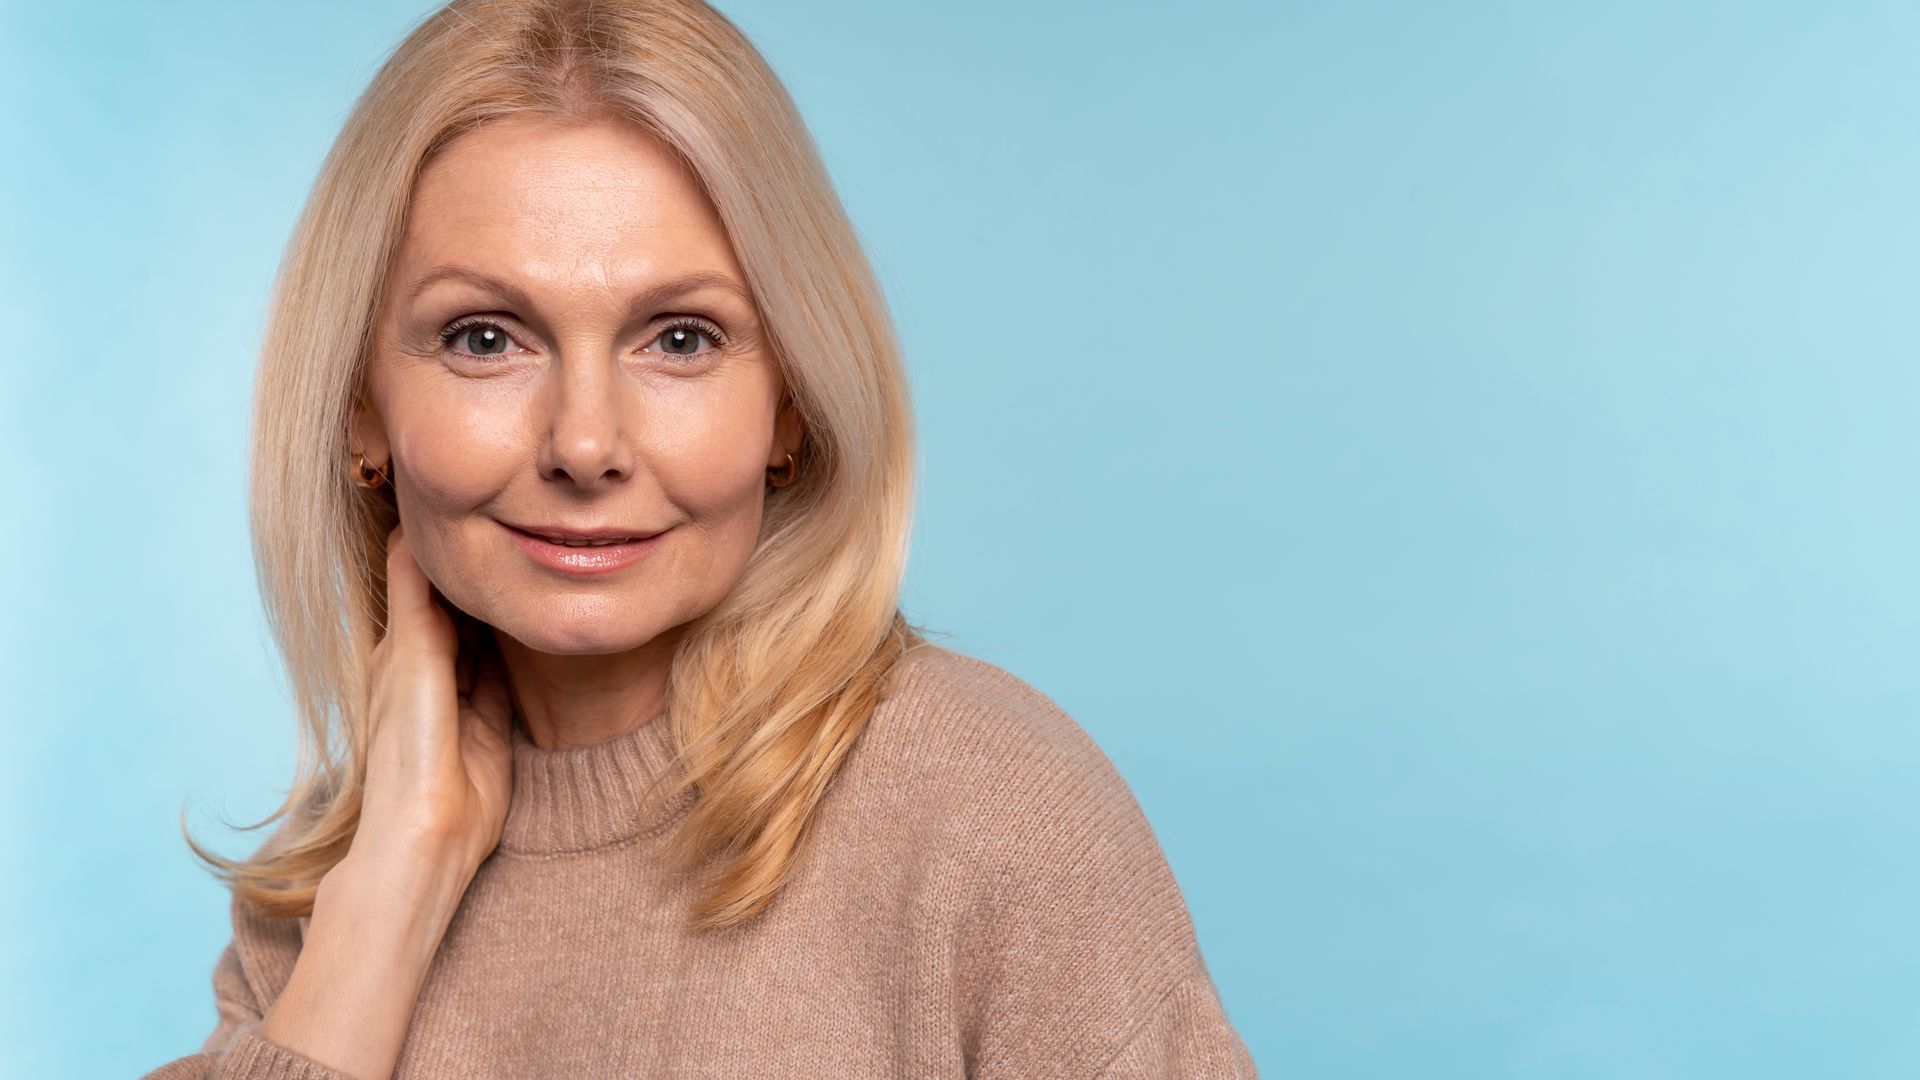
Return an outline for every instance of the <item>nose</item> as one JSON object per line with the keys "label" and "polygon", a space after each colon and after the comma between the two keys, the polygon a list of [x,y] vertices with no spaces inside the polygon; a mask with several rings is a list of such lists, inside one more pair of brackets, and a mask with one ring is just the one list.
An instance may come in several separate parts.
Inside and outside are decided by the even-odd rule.
{"label": "nose", "polygon": [[547,431],[541,449],[539,466],[542,476],[551,480],[565,480],[583,488],[593,488],[627,479],[633,474],[632,450],[625,435],[629,390],[611,358],[562,358],[552,370],[552,382],[548,395]]}

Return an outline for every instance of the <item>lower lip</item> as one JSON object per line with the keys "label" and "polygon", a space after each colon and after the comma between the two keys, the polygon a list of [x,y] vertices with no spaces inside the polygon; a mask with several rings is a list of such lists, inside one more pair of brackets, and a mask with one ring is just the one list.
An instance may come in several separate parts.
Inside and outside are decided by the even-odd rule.
{"label": "lower lip", "polygon": [[503,525],[523,552],[535,563],[544,567],[571,574],[588,575],[614,572],[640,562],[659,544],[665,532],[646,539],[617,544],[579,547],[556,544]]}

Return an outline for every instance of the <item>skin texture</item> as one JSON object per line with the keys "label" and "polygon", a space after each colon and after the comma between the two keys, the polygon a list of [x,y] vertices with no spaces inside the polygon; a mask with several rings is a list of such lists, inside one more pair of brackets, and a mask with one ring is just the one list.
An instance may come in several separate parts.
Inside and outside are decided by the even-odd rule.
{"label": "skin texture", "polygon": [[[680,627],[716,606],[742,574],[759,537],[767,471],[798,455],[802,430],[752,304],[745,296],[711,285],[629,311],[630,297],[685,274],[712,273],[747,289],[723,226],[694,177],[651,135],[615,121],[573,122],[513,117],[466,134],[432,162],[417,182],[407,232],[381,301],[365,392],[354,416],[354,447],[392,479],[407,547],[441,597],[492,629],[517,708],[537,746],[564,747],[602,742],[647,721],[663,704],[667,667]],[[517,549],[501,522],[669,530],[641,563],[610,574],[574,577],[538,566]],[[467,281],[441,280],[411,295],[422,276],[448,266],[468,268],[517,288],[519,297]],[[721,344],[705,331],[662,334],[680,316],[701,317],[720,331]],[[485,316],[491,325],[468,326],[443,343],[441,331],[467,316]]]}

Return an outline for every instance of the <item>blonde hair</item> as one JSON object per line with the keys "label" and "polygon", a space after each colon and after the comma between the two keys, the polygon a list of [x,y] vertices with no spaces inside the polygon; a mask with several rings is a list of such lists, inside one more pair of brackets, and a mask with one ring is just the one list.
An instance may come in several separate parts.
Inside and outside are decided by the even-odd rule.
{"label": "blonde hair", "polygon": [[[323,163],[275,278],[257,375],[250,478],[253,549],[269,624],[283,655],[301,731],[294,783],[279,809],[247,830],[287,819],[251,857],[233,861],[186,842],[253,909],[275,916],[310,915],[318,880],[345,855],[358,825],[367,744],[369,655],[385,622],[385,539],[394,522],[394,504],[355,484],[349,463],[348,430],[391,257],[399,245],[415,177],[451,140],[497,117],[528,114],[564,121],[618,118],[637,124],[673,149],[704,188],[723,222],[806,431],[796,482],[769,495],[759,544],[739,582],[715,609],[688,626],[670,667],[667,717],[682,769],[669,771],[672,797],[691,788],[699,793],[668,846],[677,866],[710,872],[690,915],[696,929],[733,927],[765,908],[788,877],[828,785],[866,724],[900,658],[928,640],[898,609],[913,515],[913,432],[908,391],[885,300],[796,107],[758,51],[723,15],[699,0],[455,0],[426,17],[399,45],[355,105]],[[346,327],[355,352],[339,347]]]}

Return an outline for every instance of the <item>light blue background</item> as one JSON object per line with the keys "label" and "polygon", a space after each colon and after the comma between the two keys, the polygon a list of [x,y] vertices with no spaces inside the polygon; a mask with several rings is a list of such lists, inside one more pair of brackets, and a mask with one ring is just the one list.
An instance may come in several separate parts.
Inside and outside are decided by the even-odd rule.
{"label": "light blue background", "polygon": [[[1920,1073],[1920,842],[1914,417],[1920,18],[1908,4],[1283,4],[741,3],[722,5],[765,50],[806,113],[896,307],[923,431],[924,486],[907,607],[1055,697],[1105,746],[1142,801],[1179,876],[1226,1006],[1266,1075],[1329,1077],[1909,1077]],[[270,275],[317,164],[351,103],[421,3],[25,5],[4,14],[0,421],[5,709],[0,1074],[128,1076],[194,1049],[214,1024],[209,972],[228,934],[224,896],[178,840],[177,810],[231,855],[251,847],[216,824],[264,815],[289,777],[294,736],[246,555],[244,444],[252,366]]]}

